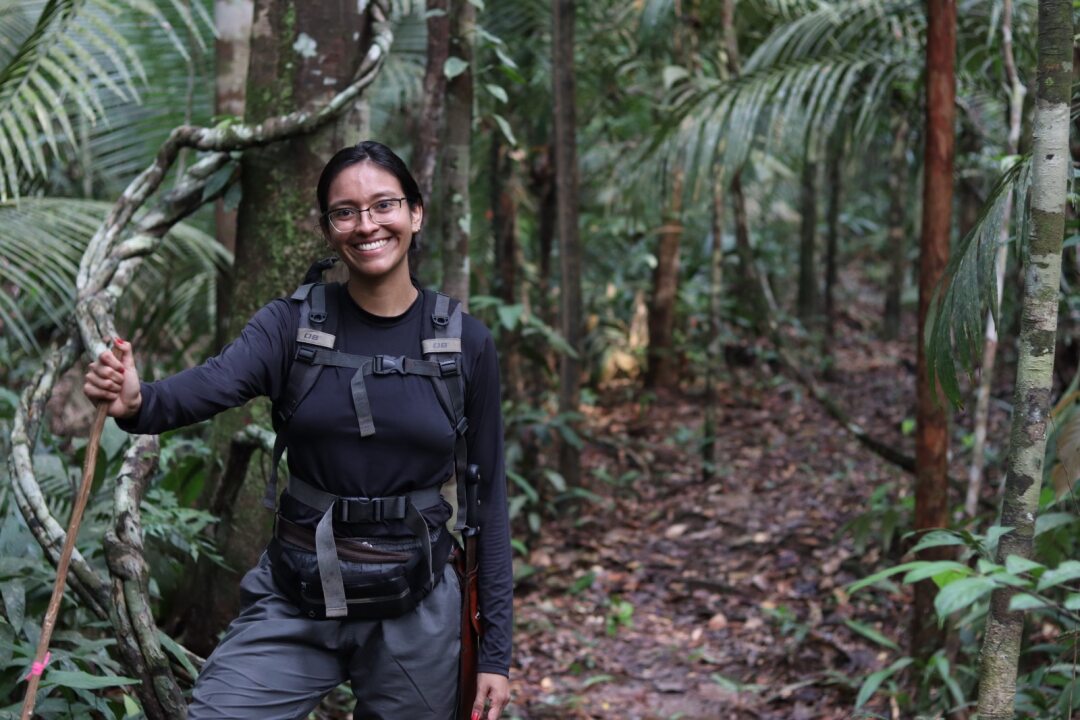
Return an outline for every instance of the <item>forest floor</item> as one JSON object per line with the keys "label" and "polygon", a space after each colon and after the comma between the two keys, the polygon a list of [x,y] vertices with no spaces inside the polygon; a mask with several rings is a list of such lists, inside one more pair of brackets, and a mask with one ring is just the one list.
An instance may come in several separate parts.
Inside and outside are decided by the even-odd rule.
{"label": "forest floor", "polygon": [[[686,394],[650,398],[630,389],[608,393],[589,414],[585,485],[603,499],[584,503],[543,524],[541,534],[528,540],[529,553],[516,592],[514,694],[509,716],[525,718],[784,718],[856,718],[855,697],[864,678],[904,654],[886,643],[903,646],[910,598],[905,591],[862,590],[852,596],[844,588],[883,563],[879,524],[911,489],[911,477],[860,445],[798,385],[762,365],[735,370],[722,388],[717,433],[723,460],[712,481],[702,481],[700,450],[703,399]],[[825,384],[829,392],[875,438],[910,455],[914,441],[901,430],[914,415],[914,344],[871,341],[877,318],[859,317],[849,307],[836,354],[837,380]],[[888,718],[891,709],[879,699],[867,706]],[[862,516],[863,532],[844,531],[846,524]]]}

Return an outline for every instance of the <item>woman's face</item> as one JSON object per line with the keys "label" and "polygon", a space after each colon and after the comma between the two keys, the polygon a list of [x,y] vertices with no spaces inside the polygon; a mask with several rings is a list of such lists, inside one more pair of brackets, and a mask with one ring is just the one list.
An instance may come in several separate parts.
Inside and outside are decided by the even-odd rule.
{"label": "woman's face", "polygon": [[[360,212],[357,218],[353,212],[354,227],[343,231],[335,228],[332,220],[326,227],[329,242],[353,275],[374,280],[385,280],[400,273],[407,281],[408,275],[407,255],[413,234],[420,229],[423,213],[422,207],[410,208],[407,202],[402,201],[399,208],[379,218],[381,223],[375,223],[371,212]],[[394,175],[372,162],[364,161],[344,168],[330,184],[327,196],[327,209],[331,212],[344,208],[363,211],[372,208],[382,201],[402,198],[404,193],[400,183]],[[350,224],[338,221],[340,226]]]}

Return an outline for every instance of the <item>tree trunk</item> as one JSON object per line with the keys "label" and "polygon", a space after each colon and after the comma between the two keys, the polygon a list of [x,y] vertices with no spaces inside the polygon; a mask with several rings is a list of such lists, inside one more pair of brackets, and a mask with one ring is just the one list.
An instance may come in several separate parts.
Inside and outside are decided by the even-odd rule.
{"label": "tree trunk", "polygon": [[815,251],[817,216],[816,201],[817,164],[807,157],[804,162],[800,188],[800,211],[801,215],[799,257],[799,271],[796,313],[805,326],[809,326],[817,317],[818,292],[817,283],[817,271],[815,259]]}
{"label": "tree trunk", "polygon": [[549,144],[538,149],[531,164],[530,177],[532,191],[538,202],[537,245],[539,271],[537,281],[537,289],[540,300],[539,315],[546,324],[554,327],[556,320],[552,303],[551,268],[552,250],[554,245],[556,209],[556,198],[554,172],[554,154]]}
{"label": "tree trunk", "polygon": [[[578,174],[576,144],[576,121],[574,63],[574,30],[575,0],[553,0],[553,71],[556,225],[560,246],[560,317],[562,334],[568,345],[580,354],[578,358],[564,353],[560,359],[559,409],[561,413],[577,413],[579,408],[582,301],[581,294],[581,252],[578,223]],[[580,485],[580,452],[574,444],[564,441],[560,443],[560,471],[568,486],[573,487]]]}
{"label": "tree trunk", "polygon": [[[930,386],[924,338],[924,328],[933,293],[942,277],[949,251],[953,181],[955,98],[956,0],[929,0],[927,42],[925,173],[919,271],[919,309],[918,313],[915,526],[917,532],[948,525],[948,487],[947,464],[948,427],[943,398]],[[916,584],[911,640],[913,657],[929,657],[939,644],[939,632],[933,610],[936,587],[930,579]],[[949,557],[948,548],[932,548],[920,554],[920,559],[933,560]]]}
{"label": "tree trunk", "polygon": [[472,128],[473,84],[473,39],[475,32],[475,6],[468,0],[454,0],[451,4],[450,27],[450,54],[467,64],[464,71],[449,80],[447,86],[446,121],[444,137],[442,201],[439,205],[442,221],[442,288],[445,293],[460,300],[467,311],[469,292],[469,240],[471,225],[471,213],[469,187]]}
{"label": "tree trunk", "polygon": [[[215,0],[214,7],[215,30],[217,35],[215,43],[216,63],[215,111],[218,116],[228,115],[243,119],[253,7],[253,0]],[[217,240],[231,253],[235,253],[237,213],[235,209],[227,209],[224,200],[218,200],[215,204],[215,223]],[[229,293],[227,286],[232,280],[232,269],[222,271],[218,279],[217,291],[218,313],[216,323],[216,344],[218,348],[230,339],[224,336],[225,315],[221,311],[225,306],[225,299]]]}
{"label": "tree trunk", "polygon": [[[989,404],[998,344],[997,324],[993,320],[995,313],[987,313],[979,385],[977,389],[974,418],[972,457],[969,473],[967,493],[965,501],[965,512],[967,517],[973,517],[977,514],[979,496],[985,467],[985,452],[989,411]],[[1002,12],[1002,50],[1007,82],[1010,88],[1009,113],[1009,131],[1007,141],[1007,153],[1013,156],[1018,152],[1024,100],[1026,88],[1020,80],[1015,63],[1012,38],[1012,0],[1004,0]],[[995,278],[997,286],[997,311],[1000,312],[1008,254],[1007,243],[1009,238],[1013,199],[1011,193],[1005,200],[999,242],[995,264]]]}
{"label": "tree trunk", "polygon": [[678,370],[673,342],[676,304],[678,291],[680,242],[683,228],[680,220],[683,188],[683,172],[677,168],[672,176],[671,200],[661,231],[658,245],[657,262],[653,277],[653,292],[649,310],[649,332],[648,367],[644,380],[646,388],[675,388],[678,380]]}
{"label": "tree trunk", "polygon": [[[827,159],[826,184],[828,194],[827,217],[827,238],[825,264],[824,303],[824,312],[825,320],[823,356],[832,361],[836,326],[835,297],[838,271],[837,262],[840,229],[839,224],[840,203],[842,188],[841,166],[842,162],[842,142],[835,142]],[[835,363],[830,362],[826,371],[831,373]]]}
{"label": "tree trunk", "polygon": [[[354,119],[346,115],[315,133],[245,152],[241,163],[243,199],[240,206],[235,267],[240,268],[223,309],[228,337],[235,336],[259,306],[295,288],[312,259],[327,253],[322,238],[311,229],[317,226],[317,206],[313,192],[323,165],[336,150],[357,140],[353,135]],[[326,101],[350,82],[367,49],[370,36],[368,17],[357,13],[357,3],[342,2],[305,5],[259,0],[255,3],[245,118],[249,123]],[[215,536],[222,554],[231,567],[241,572],[255,564],[270,534],[272,517],[261,505],[264,473],[248,472],[239,477],[225,475],[215,480],[207,496],[232,497],[232,483],[239,483],[231,509],[222,516]],[[203,562],[195,579],[184,624],[185,642],[203,655],[213,648],[221,629],[235,616],[239,602],[238,575]],[[269,426],[269,403],[254,403],[220,415],[214,422],[214,444],[224,458],[237,430],[253,422]]]}
{"label": "tree trunk", "polygon": [[899,116],[894,125],[894,140],[889,156],[889,190],[890,194],[887,237],[887,254],[890,269],[887,287],[882,329],[883,339],[890,340],[898,339],[900,328],[902,295],[908,268],[907,257],[906,209],[908,180],[907,149],[909,125],[905,117]]}
{"label": "tree trunk", "polygon": [[[449,0],[426,0],[425,7],[427,11],[427,48],[425,72],[423,83],[423,97],[411,166],[427,210],[434,210],[434,188],[440,135],[443,131],[446,109],[447,81],[444,69],[450,52],[450,33]],[[435,217],[430,217],[424,232],[426,243],[440,245],[439,226]],[[419,275],[424,251],[410,255],[411,269],[414,275]]]}
{"label": "tree trunk", "polygon": [[[496,275],[494,293],[508,306],[517,301],[518,284],[516,271],[520,261],[517,234],[517,208],[512,191],[514,162],[509,156],[507,147],[496,134],[492,136],[489,169],[492,217],[492,231],[494,242]],[[522,364],[518,341],[520,335],[519,326],[509,332],[500,355],[501,371],[504,391],[509,399],[517,399],[523,396]]]}
{"label": "tree trunk", "polygon": [[712,191],[712,246],[710,254],[709,297],[709,342],[707,347],[706,398],[703,427],[704,437],[702,447],[703,460],[702,481],[707,484],[713,479],[720,458],[716,441],[719,396],[718,381],[723,369],[723,319],[722,312],[723,290],[723,240],[725,195],[723,166],[717,162]]}
{"label": "tree trunk", "polygon": [[[1050,411],[1067,184],[1070,167],[1069,136],[1072,66],[1073,8],[1067,0],[1040,0],[1038,19],[1038,84],[1035,121],[1033,127],[1033,183],[1031,191],[1031,219],[1033,233],[1025,253],[1025,277],[1013,417],[1007,476],[999,524],[1013,529],[1001,536],[996,559],[1001,564],[1011,555],[1030,558],[1042,483],[1048,419]],[[1017,671],[1024,616],[1008,610],[1014,589],[1004,588],[993,591],[980,660],[979,718],[991,720],[1013,718]]]}

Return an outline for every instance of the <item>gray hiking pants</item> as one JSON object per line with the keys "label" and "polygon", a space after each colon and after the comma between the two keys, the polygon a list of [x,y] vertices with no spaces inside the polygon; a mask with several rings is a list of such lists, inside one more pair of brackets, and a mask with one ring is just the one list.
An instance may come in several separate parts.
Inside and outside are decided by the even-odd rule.
{"label": "gray hiking pants", "polygon": [[460,643],[460,589],[455,570],[447,563],[442,579],[414,611],[390,620],[310,620],[279,592],[271,576],[270,560],[265,552],[257,565],[240,582],[242,610],[208,660],[197,681],[188,715],[189,720],[303,720],[329,691],[349,679],[357,701],[353,720],[451,720],[455,717]]}

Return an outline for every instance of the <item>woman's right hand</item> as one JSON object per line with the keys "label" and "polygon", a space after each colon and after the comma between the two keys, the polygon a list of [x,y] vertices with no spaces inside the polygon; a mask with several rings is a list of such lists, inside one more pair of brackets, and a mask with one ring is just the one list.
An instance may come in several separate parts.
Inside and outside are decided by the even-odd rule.
{"label": "woman's right hand", "polygon": [[115,418],[126,418],[134,416],[139,411],[142,402],[140,381],[135,367],[132,350],[130,344],[118,338],[114,340],[113,350],[104,352],[91,364],[85,376],[84,393],[94,403],[105,402],[109,403],[107,411],[108,415]]}

